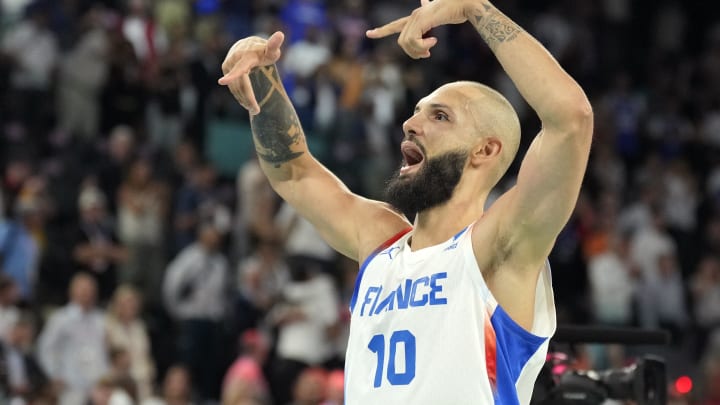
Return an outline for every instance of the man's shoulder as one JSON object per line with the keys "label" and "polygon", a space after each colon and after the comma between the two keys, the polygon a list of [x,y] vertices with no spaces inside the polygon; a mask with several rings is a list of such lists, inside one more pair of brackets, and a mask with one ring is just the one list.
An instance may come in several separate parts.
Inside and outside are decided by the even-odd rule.
{"label": "man's shoulder", "polygon": [[389,204],[383,202],[370,200],[372,204],[376,205],[379,209],[374,211],[372,218],[365,218],[359,230],[358,241],[359,239],[358,256],[358,260],[361,264],[368,257],[382,250],[385,245],[392,242],[411,230],[412,226],[405,216]]}

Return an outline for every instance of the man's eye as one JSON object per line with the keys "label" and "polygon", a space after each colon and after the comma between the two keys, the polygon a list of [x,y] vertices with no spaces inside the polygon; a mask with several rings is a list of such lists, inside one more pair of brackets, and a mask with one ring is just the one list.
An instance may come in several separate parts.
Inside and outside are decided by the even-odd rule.
{"label": "man's eye", "polygon": [[448,118],[447,114],[440,112],[439,112],[435,114],[435,119],[438,120],[443,121],[447,121],[448,119]]}

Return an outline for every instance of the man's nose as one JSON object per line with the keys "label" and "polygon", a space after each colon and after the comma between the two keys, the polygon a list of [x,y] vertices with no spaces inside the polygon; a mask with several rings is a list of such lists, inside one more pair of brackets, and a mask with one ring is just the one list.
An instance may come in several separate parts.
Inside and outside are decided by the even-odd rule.
{"label": "man's nose", "polygon": [[422,130],[419,124],[418,114],[415,114],[409,118],[404,122],[402,126],[405,137],[417,136],[422,134]]}

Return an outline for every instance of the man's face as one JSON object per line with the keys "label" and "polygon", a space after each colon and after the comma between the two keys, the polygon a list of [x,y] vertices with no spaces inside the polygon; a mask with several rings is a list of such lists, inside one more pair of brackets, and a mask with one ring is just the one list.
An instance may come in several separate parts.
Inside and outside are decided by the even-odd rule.
{"label": "man's face", "polygon": [[97,288],[94,280],[88,277],[83,277],[73,281],[71,288],[71,298],[72,302],[86,310],[91,308],[95,305],[97,293]]}
{"label": "man's face", "polygon": [[413,115],[402,125],[405,137],[401,145],[403,160],[401,168],[388,182],[386,189],[386,198],[388,202],[406,214],[412,214],[441,205],[451,198],[454,190],[460,180],[468,155],[469,146],[477,129],[471,115],[469,98],[459,89],[442,87],[419,102]]}

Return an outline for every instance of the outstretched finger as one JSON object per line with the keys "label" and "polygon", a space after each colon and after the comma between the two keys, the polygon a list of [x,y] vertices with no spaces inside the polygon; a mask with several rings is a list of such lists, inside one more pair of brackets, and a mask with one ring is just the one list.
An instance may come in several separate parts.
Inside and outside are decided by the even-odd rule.
{"label": "outstretched finger", "polygon": [[391,22],[381,27],[373,29],[367,31],[366,34],[368,38],[377,39],[386,37],[393,34],[400,33],[403,29],[409,19],[407,16]]}
{"label": "outstretched finger", "polygon": [[251,108],[246,96],[243,92],[241,85],[241,80],[236,80],[236,81],[229,83],[227,86],[235,98],[242,107],[248,110]]}
{"label": "outstretched finger", "polygon": [[218,83],[222,85],[228,85],[242,76],[248,74],[251,69],[257,64],[256,57],[251,57],[253,56],[249,55],[236,63],[230,71],[218,80]]}
{"label": "outstretched finger", "polygon": [[232,82],[228,83],[228,87],[235,98],[241,106],[249,111],[251,115],[259,114],[259,107],[254,94],[248,74]]}
{"label": "outstretched finger", "polygon": [[242,92],[246,95],[249,106],[248,109],[251,115],[255,115],[260,112],[260,108],[256,99],[249,76],[247,75],[240,78],[240,85]]}

